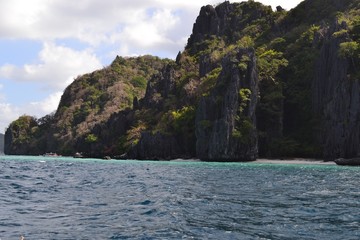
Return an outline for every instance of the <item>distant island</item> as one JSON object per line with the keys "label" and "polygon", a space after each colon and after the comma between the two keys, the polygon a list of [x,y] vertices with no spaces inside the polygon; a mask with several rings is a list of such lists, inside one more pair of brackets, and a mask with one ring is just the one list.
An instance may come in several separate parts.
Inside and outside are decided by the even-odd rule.
{"label": "distant island", "polygon": [[0,132],[0,155],[4,154],[4,134],[1,134]]}
{"label": "distant island", "polygon": [[36,155],[48,152],[55,152],[62,155],[72,155],[78,152],[87,157],[108,157],[120,159],[156,159],[197,158],[209,161],[251,161],[259,158],[285,158],[289,157],[320,158],[327,160],[357,157],[360,153],[360,6],[358,0],[329,1],[325,0],[305,0],[289,12],[278,6],[275,12],[271,7],[251,0],[239,3],[231,3],[227,1],[216,6],[208,5],[201,8],[185,48],[172,60],[149,56],[126,58],[119,56],[108,67],[79,77],[64,90],[57,112],[38,119],[25,115],[9,124],[5,136],[5,154],[29,154]]}

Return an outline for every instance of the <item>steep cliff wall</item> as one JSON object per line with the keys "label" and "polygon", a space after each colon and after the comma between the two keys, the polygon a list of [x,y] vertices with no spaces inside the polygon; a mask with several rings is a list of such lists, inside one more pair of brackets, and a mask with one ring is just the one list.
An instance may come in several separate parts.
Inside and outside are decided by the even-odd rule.
{"label": "steep cliff wall", "polygon": [[124,143],[126,149],[129,146],[123,157],[133,159],[162,159],[185,158],[192,158],[196,156],[194,148],[195,144],[194,133],[192,125],[194,124],[194,110],[193,106],[196,100],[194,91],[194,87],[199,84],[199,79],[197,75],[198,69],[197,65],[191,61],[189,62],[188,56],[184,53],[179,55],[177,63],[172,63],[164,67],[158,74],[154,75],[148,83],[144,99],[140,100],[137,108],[133,110],[134,116],[131,129],[128,130],[125,136],[126,140]]}
{"label": "steep cliff wall", "polygon": [[357,63],[356,56],[341,56],[341,45],[354,40],[348,33],[349,29],[346,23],[342,22],[341,24],[335,23],[328,31],[325,37],[324,45],[322,46],[320,57],[318,61],[316,75],[313,84],[313,107],[317,114],[321,116],[324,123],[321,139],[323,146],[324,159],[333,160],[336,158],[348,158],[355,157],[360,155],[360,87],[358,75],[354,75],[354,71],[357,71]]}
{"label": "steep cliff wall", "polygon": [[[201,98],[197,111],[195,124],[197,141],[196,143],[197,157],[204,160],[221,161],[246,161],[255,160],[258,155],[257,142],[256,121],[255,112],[258,94],[258,78],[256,65],[256,61],[253,49],[239,49],[224,58],[222,62],[222,70],[218,78],[215,86],[211,91],[209,95]],[[243,67],[240,67],[244,58],[248,59]]]}

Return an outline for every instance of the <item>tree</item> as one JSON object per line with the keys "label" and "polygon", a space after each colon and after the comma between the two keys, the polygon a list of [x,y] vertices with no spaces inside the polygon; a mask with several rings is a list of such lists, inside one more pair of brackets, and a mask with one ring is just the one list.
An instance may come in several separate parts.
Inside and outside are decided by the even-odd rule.
{"label": "tree", "polygon": [[340,44],[339,52],[339,56],[345,58],[357,58],[359,55],[360,48],[360,44],[354,41],[349,41],[351,42],[344,42]]}
{"label": "tree", "polygon": [[357,71],[356,63],[356,59],[358,59],[360,55],[360,45],[358,42],[352,41],[350,42],[344,42],[340,44],[339,53],[338,51],[339,56],[343,58],[347,58],[351,59],[352,65],[355,71]]}

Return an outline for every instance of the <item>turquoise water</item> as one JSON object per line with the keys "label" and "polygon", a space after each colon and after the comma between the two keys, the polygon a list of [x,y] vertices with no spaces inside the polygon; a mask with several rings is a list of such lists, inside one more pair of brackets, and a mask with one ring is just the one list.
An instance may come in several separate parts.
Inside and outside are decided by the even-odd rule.
{"label": "turquoise water", "polygon": [[359,185],[360,168],[319,165],[293,165],[279,164],[235,163],[173,162],[82,160],[66,158],[23,157],[0,156],[0,239],[18,239],[22,234],[27,240],[38,239],[360,239],[359,223],[360,193]]}

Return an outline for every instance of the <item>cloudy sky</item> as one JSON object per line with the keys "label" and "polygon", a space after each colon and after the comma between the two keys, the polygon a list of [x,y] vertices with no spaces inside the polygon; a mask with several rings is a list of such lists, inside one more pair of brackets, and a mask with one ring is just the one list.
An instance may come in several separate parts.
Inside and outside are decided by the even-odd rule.
{"label": "cloudy sky", "polygon": [[[116,55],[131,56],[150,54],[162,57],[175,58],[178,51],[183,49],[192,29],[193,24],[199,12],[200,7],[207,4],[218,4],[221,0],[134,0],[130,1],[120,0],[78,0],[74,1],[52,0],[0,0],[0,134],[4,132],[9,123],[24,114],[40,117],[52,112],[56,109],[63,91],[77,76],[109,65]],[[275,7],[279,5],[288,10],[296,6],[302,0],[259,0],[265,4]]]}

